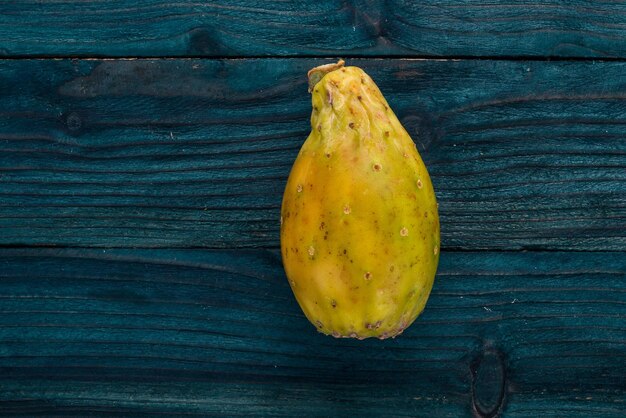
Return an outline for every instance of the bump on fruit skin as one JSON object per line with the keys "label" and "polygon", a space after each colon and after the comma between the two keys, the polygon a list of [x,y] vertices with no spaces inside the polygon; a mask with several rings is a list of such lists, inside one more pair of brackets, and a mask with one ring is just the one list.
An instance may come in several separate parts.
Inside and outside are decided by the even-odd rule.
{"label": "bump on fruit skin", "polygon": [[304,313],[320,332],[333,336],[363,339],[370,337],[384,338],[393,337],[403,332],[423,310],[432,287],[438,263],[440,239],[436,198],[430,178],[413,142],[370,77],[358,67],[344,67],[341,62],[319,67],[309,72],[312,97],[311,133],[301,148],[288,179],[282,203],[281,248],[284,267],[295,296]]}

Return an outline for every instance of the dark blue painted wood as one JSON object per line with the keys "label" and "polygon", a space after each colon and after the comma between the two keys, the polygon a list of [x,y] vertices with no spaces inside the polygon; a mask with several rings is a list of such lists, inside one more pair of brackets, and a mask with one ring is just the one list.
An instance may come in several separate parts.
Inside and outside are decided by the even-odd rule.
{"label": "dark blue painted wood", "polygon": [[300,312],[284,276],[277,251],[3,249],[0,253],[0,414],[13,416],[96,415],[190,414],[288,416],[471,416],[478,411],[485,417],[497,410],[510,417],[540,416],[623,417],[626,390],[626,292],[626,253],[444,252],[434,289],[424,314],[400,337],[394,340],[338,340],[318,334]]}
{"label": "dark blue painted wood", "polygon": [[[0,244],[123,247],[252,247],[277,248],[279,209],[287,174],[309,130],[310,98],[306,91],[306,71],[322,61],[305,59],[177,60],[25,60],[0,62],[0,223]],[[626,63],[614,62],[533,62],[417,60],[351,60],[373,76],[417,144],[433,178],[440,205],[443,248],[621,250],[626,248]]]}
{"label": "dark blue painted wood", "polygon": [[1,55],[144,56],[263,56],[267,55],[290,56],[312,55],[321,56],[353,55],[402,56],[547,56],[570,57],[626,57],[626,5],[623,1],[549,0],[532,1],[430,0],[417,1],[397,0],[327,0],[309,1],[223,0],[207,2],[137,0],[109,1],[104,0],[48,2],[24,0],[0,3],[0,51]]}

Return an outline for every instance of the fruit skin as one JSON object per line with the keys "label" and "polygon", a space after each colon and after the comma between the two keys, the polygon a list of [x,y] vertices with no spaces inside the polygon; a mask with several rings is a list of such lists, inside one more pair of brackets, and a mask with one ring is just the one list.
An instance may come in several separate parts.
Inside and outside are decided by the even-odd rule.
{"label": "fruit skin", "polygon": [[436,198],[430,178],[413,142],[370,77],[358,67],[343,67],[341,62],[320,67],[310,72],[313,111],[311,118],[312,131],[300,150],[289,177],[284,194],[281,213],[281,249],[284,268],[294,294],[305,315],[322,333],[340,337],[366,338],[371,337],[385,338],[397,336],[423,311],[432,287],[438,263],[440,239]]}

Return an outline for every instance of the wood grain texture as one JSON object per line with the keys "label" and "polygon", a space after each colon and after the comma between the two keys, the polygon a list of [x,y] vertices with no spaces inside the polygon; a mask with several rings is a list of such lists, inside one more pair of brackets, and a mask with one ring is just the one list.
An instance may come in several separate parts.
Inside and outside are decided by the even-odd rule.
{"label": "wood grain texture", "polygon": [[111,1],[95,0],[87,2],[26,0],[0,3],[0,55],[94,56],[278,56],[344,56],[364,55],[387,56],[546,56],[571,57],[626,57],[626,5],[623,1],[551,0],[528,1],[426,0],[417,2],[404,0],[339,0],[299,1],[223,0],[207,2],[136,0]]}
{"label": "wood grain texture", "polygon": [[277,251],[3,249],[0,255],[0,414],[13,416],[76,415],[145,415],[152,414],[300,416],[417,416],[458,417],[501,412],[510,417],[540,416],[623,417],[626,390],[626,301],[626,253],[532,253],[444,252],[434,289],[424,314],[396,340],[339,340],[319,334],[305,319],[290,292]]}
{"label": "wood grain texture", "polygon": [[[192,59],[150,60],[35,60],[0,61],[0,226],[0,245],[144,247],[278,248],[279,210],[288,172],[309,130],[310,98],[306,91],[305,71],[321,61],[300,59],[199,60]],[[371,74],[417,144],[431,174],[439,198],[443,248],[621,250],[626,246],[626,63],[411,60],[351,60]]]}

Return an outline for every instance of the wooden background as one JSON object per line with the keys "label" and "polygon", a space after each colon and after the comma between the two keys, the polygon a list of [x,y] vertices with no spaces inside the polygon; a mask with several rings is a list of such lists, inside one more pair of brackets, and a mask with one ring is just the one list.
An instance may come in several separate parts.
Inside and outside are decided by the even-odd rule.
{"label": "wooden background", "polygon": [[[624,417],[626,411],[626,1],[613,1],[349,1],[101,1],[2,2],[0,12],[0,416],[125,416],[182,415],[494,417]],[[439,272],[425,313],[399,338],[387,341],[336,340],[316,333],[298,308],[282,270],[279,248],[279,207],[288,172],[309,129],[310,98],[306,90],[306,70],[339,57],[366,70],[374,79],[415,141],[430,171],[440,205],[442,251]]]}

